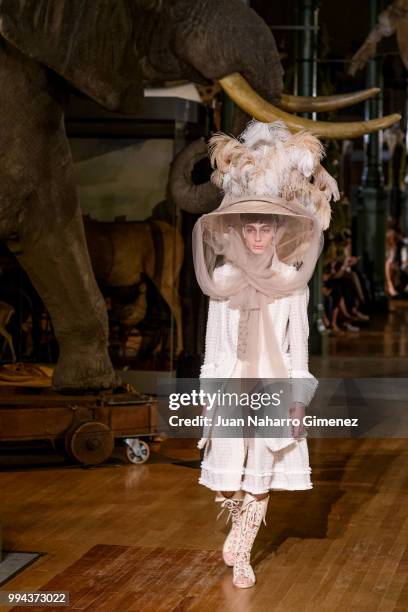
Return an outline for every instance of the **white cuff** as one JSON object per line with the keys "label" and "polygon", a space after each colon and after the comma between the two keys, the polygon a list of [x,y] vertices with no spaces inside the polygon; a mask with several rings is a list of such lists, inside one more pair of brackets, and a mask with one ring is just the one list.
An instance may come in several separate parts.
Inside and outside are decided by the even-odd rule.
{"label": "white cuff", "polygon": [[292,370],[291,374],[292,382],[291,380],[292,398],[293,402],[300,402],[307,406],[310,404],[314,396],[319,383],[317,379],[312,374],[306,370]]}
{"label": "white cuff", "polygon": [[200,378],[214,378],[215,376],[216,367],[215,364],[211,363],[201,366],[200,374]]}

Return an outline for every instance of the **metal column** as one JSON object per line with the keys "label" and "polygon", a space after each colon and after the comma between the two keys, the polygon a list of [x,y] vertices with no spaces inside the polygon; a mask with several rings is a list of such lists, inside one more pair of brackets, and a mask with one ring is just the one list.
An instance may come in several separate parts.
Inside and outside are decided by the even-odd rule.
{"label": "metal column", "polygon": [[[372,283],[374,302],[382,309],[386,309],[388,300],[385,294],[384,283],[384,271],[386,220],[388,207],[388,195],[384,187],[384,179],[382,165],[382,148],[383,136],[382,132],[364,135],[364,168],[362,178],[362,185],[358,192],[357,202],[353,212],[356,233],[355,248],[358,255],[362,256],[363,265]],[[372,87],[377,86],[382,87],[382,66],[379,57],[374,57],[368,63],[366,75],[366,87]],[[381,94],[365,102],[365,119],[371,119],[383,114],[383,103],[382,94]],[[380,0],[370,0],[370,21],[368,29],[370,30],[375,26],[381,6]]]}
{"label": "metal column", "polygon": [[[317,44],[318,32],[319,4],[316,0],[297,0],[297,21],[298,31],[296,43],[296,55],[295,94],[305,96],[317,96]],[[310,353],[321,354],[323,346],[323,339],[320,331],[323,325],[322,318],[323,311],[322,296],[322,258],[320,258],[310,284],[309,316],[310,326]],[[315,113],[311,116],[303,112],[303,116],[315,119]]]}

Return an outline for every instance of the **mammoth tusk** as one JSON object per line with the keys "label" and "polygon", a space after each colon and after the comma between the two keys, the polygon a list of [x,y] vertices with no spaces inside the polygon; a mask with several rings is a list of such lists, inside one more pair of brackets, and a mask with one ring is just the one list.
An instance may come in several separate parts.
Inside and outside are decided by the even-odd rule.
{"label": "mammoth tusk", "polygon": [[283,93],[279,107],[288,112],[328,112],[354,105],[378,94],[382,89],[375,87],[368,89],[329,96],[318,96],[314,97],[304,96],[296,96]]}
{"label": "mammoth tusk", "polygon": [[338,139],[347,139],[356,138],[368,133],[375,132],[384,129],[401,120],[401,115],[396,113],[383,117],[367,121],[351,122],[330,122],[314,121],[289,114],[266,101],[254,91],[244,78],[238,72],[218,80],[221,86],[237,106],[260,121],[267,122],[282,120],[287,124],[289,130],[294,132],[306,129],[318,137]]}

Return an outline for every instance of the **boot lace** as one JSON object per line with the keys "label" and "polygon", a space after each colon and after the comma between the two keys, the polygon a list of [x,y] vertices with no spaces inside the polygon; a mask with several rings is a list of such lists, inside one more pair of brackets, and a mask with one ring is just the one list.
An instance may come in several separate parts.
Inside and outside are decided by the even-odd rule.
{"label": "boot lace", "polygon": [[227,525],[230,519],[233,524],[237,521],[240,515],[240,502],[236,500],[230,498],[226,498],[221,504],[221,510],[217,516],[217,521],[226,509],[228,512],[226,523]]}

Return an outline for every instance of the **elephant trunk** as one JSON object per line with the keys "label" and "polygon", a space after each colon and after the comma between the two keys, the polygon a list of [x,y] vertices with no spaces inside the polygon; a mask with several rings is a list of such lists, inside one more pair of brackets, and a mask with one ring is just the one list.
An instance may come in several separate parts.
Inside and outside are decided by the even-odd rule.
{"label": "elephant trunk", "polygon": [[206,143],[203,139],[199,139],[186,146],[182,151],[180,151],[171,164],[168,187],[170,198],[183,210],[190,213],[199,214],[207,213],[218,207],[221,202],[222,194],[218,188],[210,182],[208,170],[206,173],[205,182],[200,176],[200,182],[194,182],[194,175],[198,163],[208,158],[208,151]]}

